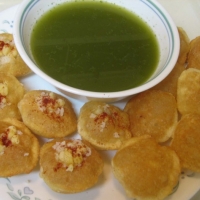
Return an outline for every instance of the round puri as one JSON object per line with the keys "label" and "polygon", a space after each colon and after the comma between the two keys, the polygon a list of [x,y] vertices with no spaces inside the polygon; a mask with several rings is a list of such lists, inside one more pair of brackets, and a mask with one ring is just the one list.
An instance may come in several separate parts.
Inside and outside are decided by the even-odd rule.
{"label": "round puri", "polygon": [[168,140],[173,134],[178,119],[177,108],[175,97],[171,94],[167,92],[156,90],[150,90],[139,94],[128,101],[124,109],[129,115],[130,121],[130,128],[133,136],[139,136],[147,134],[152,136],[157,142],[164,142]]}
{"label": "round puri", "polygon": [[93,186],[97,183],[99,176],[102,172],[103,168],[103,161],[98,152],[88,144],[80,140],[57,139],[43,145],[41,149],[40,156],[40,175],[51,189],[57,192],[64,193],[75,193],[83,191]]}
{"label": "round puri", "polygon": [[180,64],[184,65],[186,63],[187,57],[189,51],[190,45],[190,40],[187,34],[183,28],[182,27],[178,27],[178,29],[180,40],[180,49],[179,56],[177,62]]}
{"label": "round puri", "polygon": [[183,169],[187,169],[196,172],[200,172],[200,121],[200,115],[196,114],[187,114],[183,116],[182,117],[177,126],[175,132],[174,137],[172,141],[171,146],[176,152],[180,159],[181,165]]}
{"label": "round puri", "polygon": [[22,122],[15,119],[9,118],[5,119],[0,121],[0,176],[4,177],[8,177],[20,174],[30,173],[37,164],[38,160],[39,152],[39,144],[38,140]]}
{"label": "round puri", "polygon": [[21,115],[18,109],[17,105],[19,101],[23,98],[25,91],[23,85],[19,82],[17,78],[16,78],[12,75],[7,74],[3,73],[0,73],[0,119],[6,118],[8,117],[12,118],[21,119]]}
{"label": "round puri", "polygon": [[116,107],[117,106],[107,104],[103,102],[97,101],[92,101],[85,103],[81,109],[78,120],[78,131],[81,136],[85,140],[89,142],[95,147],[99,149],[105,150],[112,149],[118,149],[122,145],[123,141],[130,138],[131,134],[129,128],[130,124],[128,114],[123,111]]}
{"label": "round puri", "polygon": [[187,58],[187,68],[195,68],[200,70],[200,55],[199,57],[200,51],[200,36],[199,36],[195,38],[190,42],[190,46]]}
{"label": "round puri", "polygon": [[180,76],[178,80],[177,93],[177,104],[179,112],[183,115],[186,114],[191,113],[195,113],[200,114],[200,70],[198,69],[190,68],[186,70],[180,75]]}
{"label": "round puri", "polygon": [[113,173],[120,183],[121,183],[127,194],[131,198],[135,198],[138,200],[162,200],[170,194],[175,186],[178,182],[180,173],[180,165],[178,157],[175,152],[168,147],[159,145],[156,141],[149,136],[145,135],[146,136],[137,137],[133,138],[125,143],[123,147],[119,149],[115,156],[113,157],[112,162]]}
{"label": "round puri", "polygon": [[63,137],[75,132],[77,128],[77,120],[76,115],[70,102],[65,98],[58,94],[49,91],[41,90],[33,90],[26,93],[23,98],[19,103],[18,107],[22,116],[23,121],[34,133],[47,138],[52,138]]}
{"label": "round puri", "polygon": [[0,72],[8,73],[14,75],[15,77],[19,77],[27,75],[27,74],[31,73],[31,71],[30,69],[25,63],[20,56],[17,50],[13,39],[13,35],[8,33],[1,33],[0,36]]}
{"label": "round puri", "polygon": [[177,85],[178,79],[181,74],[185,69],[184,65],[177,62],[173,69],[167,77],[162,81],[151,89],[156,90],[161,90],[167,92],[168,92],[174,95],[174,97],[177,97]]}

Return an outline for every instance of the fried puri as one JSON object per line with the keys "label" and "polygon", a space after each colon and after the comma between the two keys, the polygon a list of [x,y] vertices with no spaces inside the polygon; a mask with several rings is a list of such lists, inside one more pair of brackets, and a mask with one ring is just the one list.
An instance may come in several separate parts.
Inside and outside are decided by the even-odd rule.
{"label": "fried puri", "polygon": [[190,42],[190,48],[188,53],[187,62],[187,68],[195,68],[200,70],[200,36],[199,36],[195,38]]}
{"label": "fried puri", "polygon": [[183,115],[183,114],[192,113],[196,113],[200,114],[200,70],[192,68],[188,68],[190,69],[185,70],[180,76],[178,80],[177,93],[177,104],[179,112]]}
{"label": "fried puri", "polygon": [[132,198],[136,198],[138,200],[162,200],[170,194],[178,182],[180,173],[181,171],[179,159],[177,155],[173,150],[166,146],[162,146],[157,143],[154,139],[147,135],[138,137],[134,137],[124,143],[122,147],[116,153],[112,160],[112,169],[116,179],[120,182],[124,189],[128,197]]}
{"label": "fried puri", "polygon": [[172,94],[176,97],[175,98],[177,97],[177,85],[178,79],[181,74],[185,69],[185,66],[184,65],[179,63],[180,62],[177,62],[173,69],[167,77],[162,81],[152,88],[154,90],[160,90],[171,93]]}
{"label": "fried puri", "polygon": [[190,41],[188,36],[184,29],[182,27],[178,27],[179,36],[180,40],[180,50],[178,60],[177,62],[180,64],[184,65],[186,63],[187,57],[190,47]]}
{"label": "fried puri", "polygon": [[53,190],[57,192],[64,193],[75,193],[80,192],[92,187],[96,184],[103,169],[103,161],[101,157],[97,151],[93,147],[87,143],[80,140],[58,139],[45,144],[41,147],[40,158],[40,175],[44,180],[47,185]]}
{"label": "fried puri", "polygon": [[78,131],[82,138],[90,143],[95,147],[102,150],[117,149],[120,147],[123,142],[131,137],[130,126],[128,114],[121,110],[116,106],[107,104],[103,102],[97,101],[91,101],[84,104],[81,109],[78,120]]}
{"label": "fried puri", "polygon": [[183,169],[187,169],[196,172],[200,172],[200,121],[200,115],[198,114],[194,114],[190,113],[183,116],[182,117],[177,126],[175,132],[174,137],[171,144],[171,148],[175,150],[180,159],[181,165]]}
{"label": "fried puri", "polygon": [[0,121],[0,176],[3,177],[8,177],[20,174],[23,174],[30,173],[34,168],[37,164],[39,155],[39,144],[38,140],[22,122],[12,118],[7,118]]}
{"label": "fried puri", "polygon": [[66,136],[75,132],[77,128],[77,119],[71,103],[67,99],[60,95],[50,91],[42,90],[33,90],[26,93],[23,98],[18,105],[23,121],[29,129],[33,131],[36,134],[48,138],[57,138]]}
{"label": "fried puri", "polygon": [[12,118],[21,119],[21,115],[17,106],[18,102],[23,98],[25,91],[23,85],[12,75],[7,74],[3,73],[0,73],[0,119],[6,118],[8,117]]}
{"label": "fried puri", "polygon": [[173,134],[178,118],[176,101],[174,96],[170,93],[158,90],[149,90],[132,97],[127,103],[124,109],[124,111],[128,113],[130,121],[130,129],[133,136],[150,135],[158,142],[164,142],[168,140]]}
{"label": "fried puri", "polygon": [[8,73],[14,75],[15,77],[19,77],[24,76],[31,73],[31,71],[30,69],[25,63],[22,59],[17,50],[13,39],[13,35],[8,33],[1,33],[0,36],[0,72]]}

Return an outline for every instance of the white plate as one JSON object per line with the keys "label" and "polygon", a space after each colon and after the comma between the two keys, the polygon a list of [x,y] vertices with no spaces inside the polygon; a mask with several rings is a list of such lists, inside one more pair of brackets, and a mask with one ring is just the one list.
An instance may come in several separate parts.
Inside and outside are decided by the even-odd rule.
{"label": "white plate", "polygon": [[[96,186],[84,192],[76,194],[58,194],[49,189],[39,176],[39,168],[37,167],[34,171],[27,175],[21,175],[8,178],[0,178],[0,199],[3,200],[103,200],[101,199],[130,200],[126,196],[123,189],[113,176],[110,166],[110,161],[115,151],[102,151],[101,153],[105,161],[105,165],[103,173]],[[198,20],[200,19],[200,0],[175,0],[171,1],[165,0],[159,0],[166,8],[174,19],[177,26],[182,26],[186,31],[191,39],[200,34],[200,29]],[[200,189],[200,174],[186,173],[181,175],[179,183],[173,194],[169,196],[166,200],[188,200]],[[39,89],[45,89],[60,93],[55,88],[36,75],[31,75],[20,80],[25,86],[26,90]],[[16,6],[0,13],[0,32],[8,32],[12,33],[13,23],[17,7]],[[78,115],[79,110],[83,103],[68,97],[68,98],[72,103]],[[122,109],[127,101],[123,100],[114,104]],[[181,10],[176,9],[181,7]]]}

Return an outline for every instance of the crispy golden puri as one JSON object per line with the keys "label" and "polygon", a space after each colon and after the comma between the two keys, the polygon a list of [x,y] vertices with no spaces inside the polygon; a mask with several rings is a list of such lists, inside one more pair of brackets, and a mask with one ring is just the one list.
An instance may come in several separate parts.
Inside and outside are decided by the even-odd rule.
{"label": "crispy golden puri", "polygon": [[82,138],[87,141],[91,143],[96,148],[104,150],[113,149],[118,149],[125,140],[131,138],[130,126],[128,114],[121,110],[116,106],[107,104],[103,102],[97,101],[91,101],[84,104],[81,109],[78,119],[78,131]]}
{"label": "crispy golden puri", "polygon": [[113,172],[116,178],[122,185],[127,195],[131,198],[135,198],[138,200],[162,200],[170,194],[178,182],[180,173],[181,171],[179,159],[177,155],[173,150],[166,146],[162,146],[157,143],[154,139],[147,135],[131,138],[129,141],[125,142],[123,146],[119,149],[115,155],[112,160],[112,166]]}
{"label": "crispy golden puri", "polygon": [[19,101],[23,98],[25,91],[23,85],[12,75],[7,74],[3,73],[0,73],[0,119],[6,118],[9,117],[19,119],[21,119],[21,115],[17,106]]}
{"label": "crispy golden puri", "polygon": [[180,50],[178,60],[177,62],[180,64],[185,65],[187,58],[188,53],[190,48],[190,40],[186,32],[185,31],[182,27],[178,27],[178,29],[180,40]]}
{"label": "crispy golden puri", "polygon": [[92,146],[85,142],[80,140],[61,139],[57,139],[45,144],[41,147],[40,158],[40,175],[51,189],[57,192],[64,193],[75,193],[83,191],[94,186],[97,182],[101,173],[102,173],[104,163],[100,155]]}
{"label": "crispy golden puri", "polygon": [[0,36],[0,72],[8,73],[14,75],[15,77],[19,77],[24,76],[30,73],[31,73],[31,71],[30,69],[25,63],[22,59],[17,50],[13,39],[13,35],[8,33],[1,33]]}
{"label": "crispy golden puri", "polygon": [[177,85],[178,79],[181,74],[185,69],[185,66],[177,62],[170,74],[162,81],[152,88],[154,90],[161,90],[167,92],[168,92],[174,95],[175,99],[177,96]]}
{"label": "crispy golden puri", "polygon": [[177,126],[175,132],[174,137],[171,144],[171,148],[175,150],[180,159],[181,165],[183,169],[187,169],[196,172],[200,172],[200,121],[200,115],[190,113],[192,114],[187,114],[183,116],[182,117]]}
{"label": "crispy golden puri", "polygon": [[168,140],[173,134],[176,125],[178,121],[177,106],[175,98],[171,93],[166,92],[158,90],[149,90],[132,97],[127,103],[124,109],[124,111],[128,113],[130,121],[130,129],[133,136],[150,135],[158,142],[164,142]]}
{"label": "crispy golden puri", "polygon": [[192,68],[188,68],[190,69],[185,70],[180,76],[178,80],[177,91],[177,106],[179,111],[183,116],[183,114],[192,113],[196,113],[200,114],[200,70]]}
{"label": "crispy golden puri", "polygon": [[22,122],[12,118],[6,118],[8,119],[1,120],[0,123],[0,176],[3,177],[8,177],[20,174],[30,173],[34,168],[37,164],[39,155],[39,144],[38,140]]}
{"label": "crispy golden puri", "polygon": [[77,128],[77,118],[75,113],[71,104],[67,99],[60,95],[49,91],[43,90],[33,90],[26,93],[23,98],[18,105],[23,121],[34,133],[47,138],[57,138],[66,136],[75,132]]}
{"label": "crispy golden puri", "polygon": [[190,42],[190,48],[188,53],[187,62],[187,68],[195,68],[200,70],[200,36],[199,36],[195,38]]}

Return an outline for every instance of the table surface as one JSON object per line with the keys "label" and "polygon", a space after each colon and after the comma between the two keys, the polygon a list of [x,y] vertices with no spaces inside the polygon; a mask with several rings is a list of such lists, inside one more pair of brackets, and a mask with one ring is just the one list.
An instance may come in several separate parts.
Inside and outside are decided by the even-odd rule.
{"label": "table surface", "polygon": [[[0,0],[0,12],[8,8],[18,4],[23,1],[21,0]],[[200,200],[200,191],[191,199],[189,200]],[[162,5],[162,2],[165,0],[158,0]]]}

